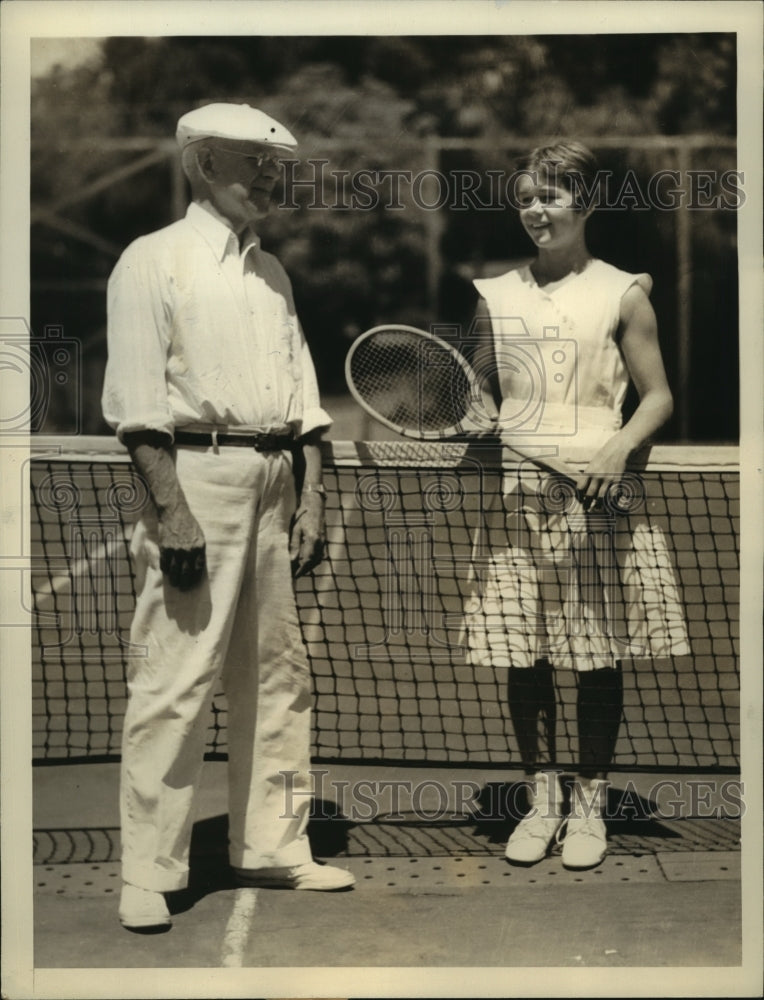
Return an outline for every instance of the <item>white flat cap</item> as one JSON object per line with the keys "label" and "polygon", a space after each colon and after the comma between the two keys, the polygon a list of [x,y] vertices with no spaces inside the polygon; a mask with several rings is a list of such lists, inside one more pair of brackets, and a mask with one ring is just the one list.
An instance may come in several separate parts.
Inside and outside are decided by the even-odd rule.
{"label": "white flat cap", "polygon": [[290,152],[296,149],[297,141],[286,128],[263,112],[244,104],[213,103],[186,113],[178,120],[176,138],[181,149],[193,142],[208,138],[216,138],[257,143]]}

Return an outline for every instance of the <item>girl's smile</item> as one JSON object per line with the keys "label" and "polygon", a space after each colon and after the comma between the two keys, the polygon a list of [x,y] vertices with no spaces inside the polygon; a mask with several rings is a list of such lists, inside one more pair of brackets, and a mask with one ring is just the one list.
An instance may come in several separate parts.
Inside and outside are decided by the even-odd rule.
{"label": "girl's smile", "polygon": [[588,213],[576,209],[573,193],[550,177],[544,174],[534,175],[529,174],[520,178],[516,190],[521,224],[536,245],[545,249],[562,249],[569,248],[581,242]]}

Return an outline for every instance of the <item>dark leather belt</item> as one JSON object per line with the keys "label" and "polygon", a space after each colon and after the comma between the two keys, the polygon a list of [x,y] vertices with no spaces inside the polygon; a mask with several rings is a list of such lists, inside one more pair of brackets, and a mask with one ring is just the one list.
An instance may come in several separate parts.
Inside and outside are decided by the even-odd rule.
{"label": "dark leather belt", "polygon": [[248,447],[260,452],[291,450],[294,444],[294,438],[290,435],[280,435],[263,433],[243,434],[192,432],[179,430],[175,432],[174,439],[176,444],[202,447],[229,446]]}

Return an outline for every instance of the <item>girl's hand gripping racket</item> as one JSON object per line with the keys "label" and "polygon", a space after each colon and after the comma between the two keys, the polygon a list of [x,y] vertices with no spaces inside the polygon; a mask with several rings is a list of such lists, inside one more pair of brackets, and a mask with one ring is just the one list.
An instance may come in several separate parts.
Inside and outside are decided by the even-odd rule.
{"label": "girl's hand gripping racket", "polygon": [[[497,433],[495,419],[486,411],[479,378],[463,355],[446,341],[431,333],[403,325],[377,326],[363,334],[352,344],[346,359],[345,371],[348,388],[359,405],[375,420],[405,437],[428,441],[442,440],[459,436],[484,436]],[[578,474],[564,462],[553,457],[540,457],[520,446],[506,445],[519,456],[575,482]]]}

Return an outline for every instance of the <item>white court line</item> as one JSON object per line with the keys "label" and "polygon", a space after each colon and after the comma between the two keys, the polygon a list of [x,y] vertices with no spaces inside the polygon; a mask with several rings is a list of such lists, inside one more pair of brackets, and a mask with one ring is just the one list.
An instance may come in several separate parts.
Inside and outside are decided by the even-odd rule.
{"label": "white court line", "polygon": [[221,967],[242,967],[244,953],[250,934],[257,901],[258,890],[254,888],[240,888],[236,890],[233,908],[227,923],[221,947]]}
{"label": "white court line", "polygon": [[[93,572],[94,564],[105,564],[107,560],[116,561],[121,557],[123,543],[122,539],[111,538],[105,543],[101,543],[86,557],[68,560],[67,573],[51,573],[49,577],[37,586],[36,593],[39,598],[44,598],[59,594],[71,585],[72,579],[85,578]],[[132,536],[132,531],[125,529],[124,538],[128,545]]]}

